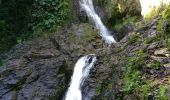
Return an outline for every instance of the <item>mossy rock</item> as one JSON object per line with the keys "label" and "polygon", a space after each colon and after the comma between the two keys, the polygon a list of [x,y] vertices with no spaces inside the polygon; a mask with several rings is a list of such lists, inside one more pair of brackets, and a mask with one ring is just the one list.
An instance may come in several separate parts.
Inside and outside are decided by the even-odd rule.
{"label": "mossy rock", "polygon": [[85,24],[84,27],[84,31],[82,35],[82,40],[86,43],[87,43],[97,40],[99,37],[99,33],[98,35],[99,31],[92,26],[88,24]]}
{"label": "mossy rock", "polygon": [[137,42],[139,40],[140,36],[139,35],[135,33],[136,34],[132,34],[128,39],[128,44],[132,44]]}

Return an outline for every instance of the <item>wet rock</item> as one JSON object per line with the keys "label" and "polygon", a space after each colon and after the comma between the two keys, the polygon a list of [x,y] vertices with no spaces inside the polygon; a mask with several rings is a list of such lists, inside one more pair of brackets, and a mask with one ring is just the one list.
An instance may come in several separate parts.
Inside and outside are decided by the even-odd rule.
{"label": "wet rock", "polygon": [[95,8],[96,12],[101,19],[103,20],[106,16],[106,12],[104,8],[105,7],[97,6]]}
{"label": "wet rock", "polygon": [[163,65],[166,69],[170,71],[170,63],[165,64]]}
{"label": "wet rock", "polygon": [[167,48],[162,48],[160,49],[155,51],[154,54],[154,55],[161,56],[165,56],[169,54],[170,54],[170,53]]}
{"label": "wet rock", "polygon": [[10,92],[8,93],[1,97],[3,98],[0,99],[5,100],[16,100],[17,98],[17,92],[15,91]]}
{"label": "wet rock", "polygon": [[169,63],[170,62],[170,58],[168,57],[163,57],[151,56],[152,59],[162,63]]}
{"label": "wet rock", "polygon": [[156,48],[158,48],[156,47],[160,44],[158,42],[154,42],[150,44],[147,48],[148,50],[152,50]]}

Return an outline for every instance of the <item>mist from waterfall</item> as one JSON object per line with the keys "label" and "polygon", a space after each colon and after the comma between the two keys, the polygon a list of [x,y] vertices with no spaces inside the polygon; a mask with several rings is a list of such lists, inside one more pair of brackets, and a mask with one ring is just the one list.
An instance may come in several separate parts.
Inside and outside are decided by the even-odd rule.
{"label": "mist from waterfall", "polygon": [[67,92],[66,95],[65,100],[82,100],[81,87],[83,84],[85,79],[88,77],[90,70],[94,64],[95,60],[96,62],[96,58],[95,54],[90,54],[88,55],[87,55],[83,57],[80,58],[75,65],[73,74],[71,80],[70,87],[69,87]]}
{"label": "mist from waterfall", "polygon": [[97,28],[98,29],[100,30],[100,34],[104,40],[105,40],[107,44],[111,45],[111,44],[116,42],[117,41],[113,38],[112,34],[111,36],[108,30],[104,24],[102,22],[100,18],[95,11],[94,8],[92,0],[80,0],[80,5],[85,12],[87,13],[88,17],[92,19],[94,21],[95,25]]}

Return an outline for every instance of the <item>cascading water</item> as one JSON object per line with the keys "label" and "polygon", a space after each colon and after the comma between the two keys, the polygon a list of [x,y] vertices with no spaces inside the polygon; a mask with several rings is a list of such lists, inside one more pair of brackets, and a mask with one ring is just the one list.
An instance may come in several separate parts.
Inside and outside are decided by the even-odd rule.
{"label": "cascading water", "polygon": [[102,22],[100,18],[95,11],[94,8],[92,0],[80,0],[80,6],[81,6],[84,11],[85,9],[86,14],[87,12],[88,17],[92,19],[94,21],[97,28],[98,29],[100,30],[100,34],[102,37],[106,42],[106,44],[107,42],[110,46],[111,44],[116,42],[112,35],[111,36],[109,32],[103,23]]}
{"label": "cascading water", "polygon": [[95,60],[96,62],[96,58],[95,54],[90,54],[88,55],[87,55],[83,57],[80,58],[75,65],[73,75],[71,81],[70,87],[69,87],[67,92],[66,95],[65,100],[82,100],[81,90],[81,86],[83,85],[85,79],[88,77],[90,69],[91,69],[94,64]]}

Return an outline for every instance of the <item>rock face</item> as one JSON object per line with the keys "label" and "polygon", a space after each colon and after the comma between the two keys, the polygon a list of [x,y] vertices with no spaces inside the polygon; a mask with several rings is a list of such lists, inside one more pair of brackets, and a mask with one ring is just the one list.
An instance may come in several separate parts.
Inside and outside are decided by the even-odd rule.
{"label": "rock face", "polygon": [[[13,55],[10,59],[10,60],[5,66],[1,67],[0,72],[0,77],[1,75],[0,82],[0,87],[1,91],[0,92],[0,96],[1,100],[15,100],[13,99],[22,100],[36,100],[47,99],[52,96],[55,96],[56,93],[59,96],[63,95],[64,91],[66,88],[65,87],[68,82],[67,80],[68,80],[66,75],[70,75],[67,71],[67,67],[66,62],[67,56],[63,55],[61,57],[61,53],[57,50],[55,48],[48,38],[43,38],[45,39],[40,39],[32,41],[29,45],[26,43],[22,45],[28,45],[29,48],[23,48],[21,47],[24,53],[20,55]],[[56,91],[57,88],[60,88],[60,91]],[[20,45],[19,47],[16,48],[20,48]]]}
{"label": "rock face", "polygon": [[[91,70],[89,76],[82,87],[83,100],[133,100],[137,99],[146,100],[144,99],[153,100],[162,98],[162,91],[166,91],[159,86],[164,85],[168,85],[170,75],[169,70],[169,50],[164,44],[165,40],[158,38],[161,34],[154,28],[156,25],[159,18],[145,24],[138,29],[134,29],[134,33],[133,31],[126,36],[119,42],[112,45],[109,49],[107,46],[98,34],[99,31],[90,25],[86,23],[80,24],[73,24],[67,28],[62,28],[55,33],[51,34],[47,36],[43,36],[20,44],[7,53],[2,55],[4,59],[5,57],[6,62],[0,69],[0,100],[62,100],[68,88],[74,65],[80,56],[88,54],[97,54],[97,61],[95,65]],[[168,89],[166,94],[170,93]],[[161,91],[161,96],[159,95],[159,91]],[[152,84],[148,83],[152,82]]]}
{"label": "rock face", "polygon": [[6,54],[7,63],[0,68],[0,99],[3,100],[50,100],[48,99],[56,100],[60,100],[64,97],[67,87],[69,86],[70,78],[72,74],[72,70],[76,61],[77,61],[80,56],[92,53],[100,52],[102,50],[98,49],[96,52],[95,48],[102,48],[104,42],[102,43],[101,39],[98,35],[98,31],[88,24],[82,24],[78,25],[72,24],[70,28],[65,29],[61,29],[58,33],[51,34],[50,36],[42,37],[33,40],[19,45],[14,48],[10,52]]}

